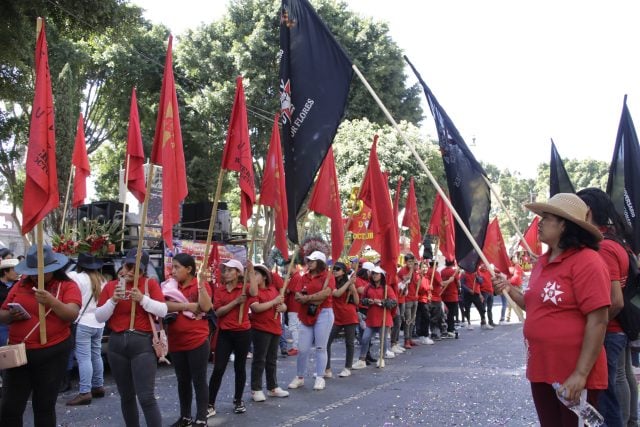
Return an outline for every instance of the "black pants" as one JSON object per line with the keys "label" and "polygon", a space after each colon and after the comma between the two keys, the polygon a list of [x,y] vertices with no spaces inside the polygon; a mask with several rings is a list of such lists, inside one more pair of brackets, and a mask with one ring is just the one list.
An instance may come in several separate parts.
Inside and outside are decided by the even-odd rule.
{"label": "black pants", "polygon": [[430,322],[429,318],[428,303],[418,302],[418,306],[416,320],[416,330],[417,336],[422,337],[429,337],[429,323]]}
{"label": "black pants", "polygon": [[451,333],[455,332],[455,317],[457,316],[458,310],[458,303],[456,302],[445,302],[445,304],[447,308],[447,332],[451,332]]}
{"label": "black pants", "polygon": [[404,312],[404,303],[399,305],[395,316],[393,316],[393,325],[391,329],[390,340],[391,346],[393,346],[399,342],[400,331],[402,324],[402,315]]}
{"label": "black pants", "polygon": [[486,313],[487,319],[489,324],[493,326],[494,325],[492,313],[493,303],[493,293],[486,292],[482,292],[483,300],[483,305]]}
{"label": "black pants", "polygon": [[262,391],[262,376],[265,371],[266,377],[267,390],[272,390],[278,387],[276,371],[277,371],[277,359],[280,337],[279,335],[275,335],[267,332],[252,329],[253,350],[253,357],[251,369],[251,391]]}
{"label": "black pants", "polygon": [[486,324],[485,315],[485,311],[484,306],[480,299],[480,295],[478,294],[465,293],[464,296],[464,311],[463,309],[464,316],[470,324],[470,315],[471,305],[473,304],[476,308],[480,314],[481,320],[482,325]]}
{"label": "black pants", "polygon": [[209,340],[207,338],[202,344],[194,349],[186,351],[171,352],[171,360],[174,366],[178,385],[178,395],[180,403],[180,416],[191,418],[192,392],[192,384],[195,391],[196,401],[196,420],[201,420],[206,421],[208,398],[208,390],[206,377],[210,346]]}
{"label": "black pants", "polygon": [[214,405],[220,388],[221,384],[231,353],[234,353],[235,388],[234,397],[235,402],[241,400],[246,378],[246,371],[245,366],[247,355],[251,341],[251,330],[238,331],[220,330],[218,335],[215,354],[214,367],[209,383],[209,404]]}
{"label": "black pants", "polygon": [[331,331],[327,346],[327,362],[326,369],[330,369],[331,361],[331,347],[332,343],[340,331],[344,329],[345,337],[346,353],[345,368],[351,369],[354,355],[354,346],[357,324],[345,325],[336,325],[334,324]]}
{"label": "black pants", "polygon": [[109,339],[108,358],[110,367],[120,395],[122,414],[127,427],[134,427],[139,426],[139,414],[136,399],[140,404],[147,426],[157,426],[162,425],[161,413],[155,397],[155,379],[157,368],[157,358],[153,349],[151,333],[145,333],[134,331],[126,331],[121,333],[112,333]]}
{"label": "black pants", "polygon": [[70,338],[60,343],[43,349],[26,350],[28,364],[22,366],[6,370],[6,382],[3,387],[2,403],[0,409],[0,425],[4,427],[21,427],[23,423],[22,418],[30,395],[32,395],[32,403],[35,427],[56,427],[56,421],[55,406],[59,387],[65,374],[69,354],[72,348],[72,342]]}

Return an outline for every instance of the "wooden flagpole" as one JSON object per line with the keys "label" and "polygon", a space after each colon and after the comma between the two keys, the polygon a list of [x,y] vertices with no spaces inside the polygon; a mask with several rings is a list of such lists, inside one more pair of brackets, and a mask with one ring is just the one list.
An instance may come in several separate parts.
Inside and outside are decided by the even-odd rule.
{"label": "wooden flagpole", "polygon": [[489,187],[503,209],[515,230],[520,240],[524,245],[527,251],[533,256],[537,256],[532,250],[522,234],[519,229],[515,221],[499,196],[493,185],[491,183],[487,178],[487,177],[483,175],[485,181]]}
{"label": "wooden flagpole", "polygon": [[[284,297],[287,288],[290,282],[295,265],[295,260],[297,257],[300,251],[300,246],[296,246],[296,248],[291,258],[290,259],[287,276],[286,277],[283,286],[280,291],[280,296]],[[279,313],[276,312],[274,319],[277,319]]]}
{"label": "wooden flagpole", "polygon": [[213,204],[208,231],[204,254],[203,262],[200,267],[199,275],[204,273],[211,248],[211,244],[212,240],[215,223],[217,219],[217,212],[218,202],[221,196],[222,186],[226,171],[222,166],[219,172],[217,185],[215,194]]}
{"label": "wooden flagpole", "polygon": [[63,234],[65,233],[66,227],[66,217],[67,213],[70,190],[72,180],[75,174],[75,165],[72,164],[70,168],[69,176],[68,181],[66,192],[65,200],[62,219],[61,224],[61,229]]}
{"label": "wooden flagpole", "polygon": [[[124,188],[125,192],[124,197],[122,219],[121,242],[120,252],[124,252],[124,239],[126,218],[127,204],[128,183],[129,179],[130,153],[126,155],[125,173],[125,184]],[[145,198],[146,200],[146,193]]]}
{"label": "wooden flagpole", "polygon": [[[444,192],[426,165],[417,152],[413,144],[405,135],[391,115],[374,90],[369,84],[356,65],[353,63],[352,68],[358,77],[367,89],[403,141],[409,148],[421,168],[427,175],[432,184],[449,208],[465,234],[476,251],[491,273],[493,278],[496,274],[494,268],[488,260],[476,241]],[[521,322],[525,319],[522,311],[518,305],[511,299],[505,289],[502,294],[506,297],[509,304],[517,314]]]}
{"label": "wooden flagpole", "polygon": [[[256,206],[257,206],[256,213],[256,218],[253,224],[253,229],[251,235],[251,239],[249,248],[247,256],[247,260],[251,259],[253,253],[256,237],[258,222],[258,218],[260,215],[260,200],[258,200]],[[246,290],[248,279],[248,271],[245,272],[243,280],[242,295],[246,295]],[[243,313],[245,305],[245,301],[240,306],[238,318],[238,323],[241,324],[243,320]]]}
{"label": "wooden flagpole", "polygon": [[[138,239],[134,275],[134,281],[133,288],[137,289],[140,275],[139,273],[141,260],[142,250],[146,224],[148,207],[150,196],[155,170],[155,165],[148,161],[149,168],[146,191],[140,221],[140,228],[138,234]],[[131,311],[129,329],[134,330],[136,306],[135,300],[131,300]]]}
{"label": "wooden flagpole", "polygon": [[386,331],[386,315],[387,309],[384,303],[387,298],[388,286],[389,286],[386,282],[386,274],[385,277],[385,281],[384,296],[382,304],[383,306],[383,313],[382,326],[380,330],[380,353],[378,361],[378,368],[385,368],[385,358],[384,360],[385,350],[384,346],[386,339],[385,340]]}

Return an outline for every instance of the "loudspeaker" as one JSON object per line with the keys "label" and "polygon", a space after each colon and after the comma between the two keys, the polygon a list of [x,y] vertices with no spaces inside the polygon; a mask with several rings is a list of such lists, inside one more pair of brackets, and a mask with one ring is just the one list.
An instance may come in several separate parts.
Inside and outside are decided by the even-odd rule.
{"label": "loudspeaker", "polygon": [[77,219],[78,221],[84,218],[88,218],[92,220],[96,220],[103,222],[117,220],[122,220],[124,204],[119,202],[107,201],[99,201],[79,206],[77,210]]}
{"label": "loudspeaker", "polygon": [[[211,212],[213,206],[213,202],[184,203],[182,210],[182,220],[180,224],[182,228],[201,230],[208,230],[210,224]],[[219,241],[223,241],[229,239],[231,231],[231,216],[226,202],[219,202],[217,209],[216,224],[214,224],[214,240]],[[205,237],[206,240],[206,232]]]}

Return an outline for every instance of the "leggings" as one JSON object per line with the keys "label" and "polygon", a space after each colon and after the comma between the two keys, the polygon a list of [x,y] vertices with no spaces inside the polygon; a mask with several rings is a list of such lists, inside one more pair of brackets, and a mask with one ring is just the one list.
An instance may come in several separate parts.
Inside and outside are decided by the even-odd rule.
{"label": "leggings", "polygon": [[208,397],[208,392],[206,376],[210,347],[209,339],[206,339],[201,345],[191,350],[174,352],[171,353],[171,359],[175,369],[176,377],[178,384],[178,395],[180,403],[180,413],[181,417],[191,418],[192,392],[192,384],[195,391],[196,401],[196,420],[206,420]]}
{"label": "leggings", "polygon": [[327,360],[326,369],[331,369],[331,347],[332,343],[340,331],[344,329],[345,337],[346,353],[345,368],[351,369],[354,355],[354,346],[357,324],[345,325],[335,325],[334,323],[327,345]]}
{"label": "leggings", "polygon": [[268,332],[252,329],[253,350],[254,348],[251,370],[251,391],[262,391],[262,378],[263,372],[266,373],[266,382],[268,390],[272,390],[278,387],[277,380],[277,356],[280,336]]}
{"label": "leggings", "polygon": [[[551,385],[546,383],[531,383],[532,396],[540,423],[541,427],[572,427],[578,425],[578,418],[576,414],[569,409],[558,399],[555,391]],[[587,390],[587,401],[597,409],[597,403],[600,390]]]}
{"label": "leggings", "polygon": [[214,368],[209,381],[209,404],[214,406],[231,353],[235,355],[234,365],[235,379],[235,384],[234,401],[241,401],[246,379],[246,371],[245,366],[247,355],[251,341],[251,330],[246,330],[240,331],[220,330],[219,332],[215,355]]}
{"label": "leggings", "polygon": [[451,332],[451,333],[455,332],[455,317],[458,311],[458,303],[456,302],[445,302],[445,304],[447,308],[447,332]]}

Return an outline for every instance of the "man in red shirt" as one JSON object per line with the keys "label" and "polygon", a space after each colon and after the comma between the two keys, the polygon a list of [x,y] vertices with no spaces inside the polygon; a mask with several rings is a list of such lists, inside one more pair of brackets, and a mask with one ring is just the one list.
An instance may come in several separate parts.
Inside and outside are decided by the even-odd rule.
{"label": "man in red shirt", "polygon": [[455,265],[455,260],[445,260],[445,268],[440,272],[443,282],[443,288],[441,292],[441,298],[447,308],[447,330],[446,337],[449,338],[455,337],[455,328],[454,319],[458,311],[459,286],[458,271]]}
{"label": "man in red shirt", "polygon": [[480,286],[480,290],[482,295],[482,301],[487,317],[488,323],[480,327],[483,329],[493,329],[495,325],[492,314],[494,290],[492,283],[492,278],[490,272],[484,263],[479,266],[478,270]]}
{"label": "man in red shirt", "polygon": [[470,315],[471,305],[473,304],[479,312],[481,319],[481,328],[492,329],[494,328],[490,325],[486,325],[485,312],[477,272],[464,272],[461,276],[461,288],[463,292],[463,316],[467,321],[467,330],[473,330],[470,320]]}
{"label": "man in red shirt", "polygon": [[405,265],[399,270],[398,274],[399,286],[400,292],[405,294],[403,319],[404,341],[404,348],[409,349],[416,344],[412,341],[413,335],[413,329],[415,325],[418,302],[418,284],[420,280],[418,268],[414,255],[408,252],[405,256]]}
{"label": "man in red shirt", "polygon": [[437,261],[433,260],[429,262],[429,268],[427,271],[426,276],[430,279],[431,283],[430,300],[428,305],[430,326],[431,339],[437,341],[441,340],[442,328],[444,317],[441,294],[443,287],[441,274],[437,270]]}

